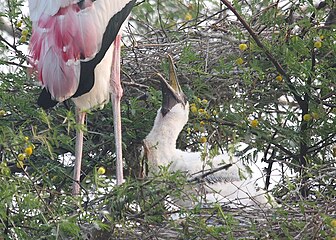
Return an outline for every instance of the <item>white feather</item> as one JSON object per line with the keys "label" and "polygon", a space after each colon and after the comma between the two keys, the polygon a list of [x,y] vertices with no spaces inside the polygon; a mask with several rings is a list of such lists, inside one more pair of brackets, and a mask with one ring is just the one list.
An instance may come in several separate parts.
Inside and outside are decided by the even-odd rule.
{"label": "white feather", "polygon": [[[62,101],[72,96],[76,91],[79,83],[80,61],[88,61],[95,57],[102,45],[103,35],[110,20],[113,16],[124,8],[132,0],[98,0],[94,1],[90,0],[86,0],[85,8],[79,10],[79,6],[75,5],[79,0],[29,0],[29,8],[31,17],[33,24],[33,32],[30,48],[34,55],[34,58],[37,69],[42,69],[40,81],[41,79],[44,85],[56,100]],[[92,102],[102,103],[102,99],[97,99]],[[80,59],[80,56],[84,56],[84,59]],[[106,75],[99,72],[98,75]],[[98,79],[107,77],[95,77]],[[102,98],[106,99],[104,93]],[[63,11],[58,11],[63,7]],[[49,67],[47,63],[53,65]],[[100,69],[105,72],[106,70]]]}
{"label": "white feather", "polygon": [[66,7],[72,4],[77,3],[81,0],[28,0],[29,4],[29,7],[30,17],[33,22],[39,20],[42,15],[47,15],[52,16],[56,14],[59,10],[62,7]]}
{"label": "white feather", "polygon": [[107,70],[112,66],[112,56],[114,45],[113,47],[113,43],[106,53],[102,61],[96,66],[95,70],[95,82],[93,88],[87,93],[81,96],[76,98],[72,98],[76,106],[83,110],[87,110],[95,106],[99,106],[103,107],[105,103],[109,102],[110,92],[110,83],[111,71]]}
{"label": "white feather", "polygon": [[[172,108],[164,117],[162,114],[160,109],[159,109],[152,129],[144,141],[146,157],[148,161],[150,174],[159,172],[159,166],[169,166],[169,171],[180,171],[184,172],[192,179],[210,169],[215,169],[221,166],[229,163],[234,164],[229,169],[216,172],[205,178],[209,178],[202,184],[198,185],[193,189],[188,188],[186,191],[199,192],[203,189],[206,195],[206,201],[219,200],[222,202],[239,203],[246,205],[260,205],[270,207],[265,191],[257,191],[255,184],[255,180],[248,175],[242,163],[237,158],[233,157],[226,153],[211,158],[207,156],[204,158],[200,152],[188,152],[176,149],[176,141],[180,132],[188,120],[189,108],[189,104],[184,105],[180,103]],[[178,205],[189,206],[195,204],[190,198],[189,200],[179,201]]]}

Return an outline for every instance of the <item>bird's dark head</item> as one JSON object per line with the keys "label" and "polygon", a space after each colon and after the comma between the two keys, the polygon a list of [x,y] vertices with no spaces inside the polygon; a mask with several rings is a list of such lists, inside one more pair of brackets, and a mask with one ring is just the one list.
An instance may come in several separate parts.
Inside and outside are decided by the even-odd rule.
{"label": "bird's dark head", "polygon": [[188,112],[189,111],[188,107],[188,103],[186,95],[183,92],[178,81],[176,71],[172,57],[168,54],[169,68],[169,82],[162,77],[160,78],[162,89],[162,103],[161,112],[164,118],[168,112],[169,113],[176,105],[180,105],[185,109],[186,107]]}
{"label": "bird's dark head", "polygon": [[[169,80],[166,80],[159,74],[162,88],[162,106],[157,112],[153,127],[149,134],[147,135],[146,140],[148,145],[150,149],[152,149],[152,155],[154,152],[161,154],[167,150],[169,152],[172,148],[174,149],[176,145],[176,141],[180,133],[187,122],[189,117],[189,104],[186,97],[181,88],[177,78],[176,72],[172,58],[168,55],[169,67]],[[155,151],[151,147],[155,147]],[[157,160],[155,156],[153,158]]]}
{"label": "bird's dark head", "polygon": [[[168,55],[169,63],[169,81],[165,80],[160,74],[161,79],[162,91],[162,106],[158,111],[154,123],[153,128],[147,136],[146,141],[152,154],[156,153],[161,155],[165,152],[175,148],[176,146],[176,141],[180,133],[188,120],[189,114],[189,104],[185,95],[182,90],[178,81],[172,58]],[[155,158],[151,155],[156,162],[157,160],[157,155]],[[164,157],[160,156],[161,161]]]}

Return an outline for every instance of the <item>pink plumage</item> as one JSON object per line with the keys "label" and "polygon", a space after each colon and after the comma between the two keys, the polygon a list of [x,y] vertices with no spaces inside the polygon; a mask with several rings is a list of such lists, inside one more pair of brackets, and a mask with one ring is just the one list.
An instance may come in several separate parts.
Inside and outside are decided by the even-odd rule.
{"label": "pink plumage", "polygon": [[[120,82],[120,42],[122,37],[118,34],[122,24],[127,18],[136,0],[29,0],[29,7],[33,30],[32,36],[30,40],[31,62],[38,72],[38,77],[44,86],[37,101],[38,105],[45,109],[50,108],[67,99],[72,98],[76,106],[78,124],[84,124],[85,110],[96,106],[105,104],[108,100],[111,92],[112,101],[116,151],[116,169],[117,184],[121,184],[123,179],[122,153],[120,101],[122,94],[122,90]],[[83,142],[83,131],[78,129],[76,134],[75,161],[73,183],[73,194],[80,194],[80,177]]]}
{"label": "pink plumage", "polygon": [[111,17],[121,10],[131,0],[99,0],[95,1],[89,0],[80,1],[68,0],[29,0],[29,6],[33,27],[32,36],[30,40],[30,49],[32,57],[32,63],[34,67],[38,72],[39,79],[54,99],[60,102],[65,100],[74,95],[77,90],[80,79],[80,61],[88,61],[95,57],[96,53],[100,50],[104,33]]}

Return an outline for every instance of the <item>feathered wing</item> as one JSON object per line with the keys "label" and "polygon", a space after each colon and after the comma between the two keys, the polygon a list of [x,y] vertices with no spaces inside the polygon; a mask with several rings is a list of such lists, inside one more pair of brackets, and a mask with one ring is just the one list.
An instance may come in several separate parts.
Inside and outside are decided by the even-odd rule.
{"label": "feathered wing", "polygon": [[[30,43],[30,49],[32,57],[32,63],[38,72],[38,77],[51,96],[47,96],[52,100],[63,101],[69,98],[75,94],[78,88],[82,71],[81,66],[81,62],[90,62],[99,54],[98,60],[94,61],[93,72],[95,65],[99,63],[108,49],[108,45],[101,49],[104,44],[103,41],[107,41],[110,45],[114,40],[123,22],[127,17],[131,9],[130,4],[133,5],[136,0],[33,0],[29,0],[29,5],[30,15],[33,25],[33,31]],[[118,14],[121,17],[115,18],[119,21],[111,23],[111,19]],[[110,34],[106,38],[106,32]],[[48,95],[44,89],[44,95]]]}
{"label": "feathered wing", "polygon": [[[232,157],[227,153],[215,156],[215,158],[202,160],[201,152],[187,152],[179,150],[175,150],[175,157],[171,163],[170,167],[172,171],[179,171],[186,172],[191,180],[203,180],[203,183],[197,192],[205,194],[205,200],[209,203],[217,201],[231,203],[235,206],[242,205],[246,206],[255,205],[266,207],[276,206],[276,203],[270,194],[268,197],[266,192],[262,190],[257,190],[256,184],[256,180],[249,175],[244,166],[239,159]],[[226,169],[216,170],[230,163],[233,165]],[[187,203],[178,202],[184,206],[190,205],[190,201],[185,202]],[[211,167],[209,164],[211,161]]]}
{"label": "feathered wing", "polygon": [[[201,178],[206,181],[211,182],[219,182],[238,181],[244,178],[248,177],[247,171],[246,173],[245,168],[237,158],[229,156],[228,152],[211,158],[202,159],[201,152],[188,152],[180,150],[176,150],[176,159],[173,159],[170,167],[172,171],[183,171],[187,173],[190,177],[190,179],[194,179]],[[224,167],[229,164],[233,165],[227,168],[221,169],[219,168]],[[212,172],[211,175],[207,173]]]}

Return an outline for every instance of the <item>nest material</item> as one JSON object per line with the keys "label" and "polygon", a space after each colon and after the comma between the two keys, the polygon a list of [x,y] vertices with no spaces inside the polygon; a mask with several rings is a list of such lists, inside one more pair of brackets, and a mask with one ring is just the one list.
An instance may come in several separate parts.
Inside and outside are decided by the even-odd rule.
{"label": "nest material", "polygon": [[[232,45],[238,45],[238,41],[228,34],[209,30],[204,31],[211,31],[206,33],[198,29],[190,29],[190,31],[178,32],[179,33],[159,30],[147,33],[145,37],[136,37],[131,35],[130,39],[138,38],[129,44],[126,37],[126,45],[122,59],[124,76],[122,82],[125,86],[126,94],[134,93],[134,88],[137,91],[144,91],[150,86],[157,87],[159,84],[159,78],[156,73],[164,74],[162,65],[167,62],[166,55],[169,53],[173,58],[178,69],[179,80],[183,86],[195,87],[195,78],[200,78],[208,85],[209,89],[213,88],[225,90],[229,84],[233,84],[234,78],[229,78],[225,76],[229,74],[234,76],[237,72],[228,73],[215,71],[216,67],[223,57],[232,52],[237,51]],[[190,59],[190,62],[186,63],[180,61],[182,55],[186,49],[195,54],[195,58]],[[219,93],[223,97],[230,97],[226,91]],[[199,64],[201,68],[195,74],[195,68]]]}
{"label": "nest material", "polygon": [[182,217],[176,220],[166,220],[156,224],[152,222],[148,223],[145,219],[134,219],[129,221],[128,226],[116,227],[111,231],[105,231],[92,228],[86,228],[86,233],[84,239],[179,239],[324,239],[333,237],[331,228],[324,216],[336,217],[336,200],[327,203],[323,202],[313,204],[308,202],[282,206],[277,209],[266,210],[258,208],[229,208],[222,206],[221,210],[206,209],[202,209],[198,214],[188,215],[188,217]]}

